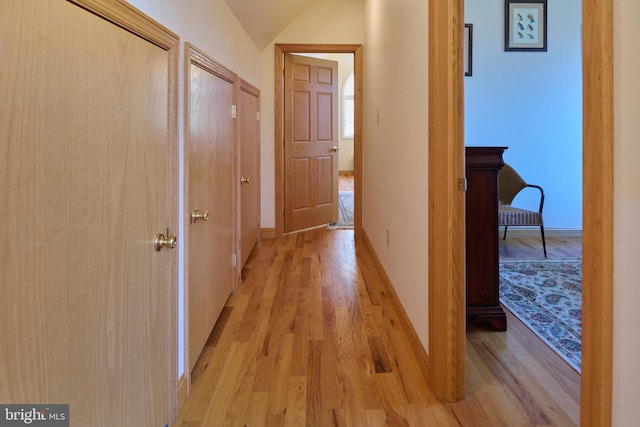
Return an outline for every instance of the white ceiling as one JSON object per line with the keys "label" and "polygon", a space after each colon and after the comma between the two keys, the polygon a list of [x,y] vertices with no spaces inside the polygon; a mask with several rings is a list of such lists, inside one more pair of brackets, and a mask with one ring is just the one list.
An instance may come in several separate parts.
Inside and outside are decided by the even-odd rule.
{"label": "white ceiling", "polygon": [[261,50],[265,47],[279,34],[306,8],[315,1],[323,1],[321,0],[225,0],[231,10],[257,46]]}

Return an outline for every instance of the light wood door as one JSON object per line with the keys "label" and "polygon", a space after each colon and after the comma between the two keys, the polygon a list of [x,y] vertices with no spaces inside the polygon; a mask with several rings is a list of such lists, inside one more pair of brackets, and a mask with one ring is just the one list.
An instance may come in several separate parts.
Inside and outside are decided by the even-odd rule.
{"label": "light wood door", "polygon": [[[132,32],[144,19],[122,4],[109,3],[99,11],[110,16],[108,20],[67,1],[7,0],[1,2],[0,119],[0,228],[4,236],[0,251],[0,280],[3,304],[0,316],[0,403],[70,403],[70,426],[161,426],[170,421],[171,377],[177,375],[169,356],[177,351],[169,336],[170,323],[175,321],[169,307],[177,286],[177,251],[154,249],[154,238],[160,231],[177,228],[177,198],[169,196],[177,189],[172,172],[177,169],[173,90],[177,39],[155,25],[147,32],[153,43]],[[95,1],[83,5],[92,9]]]}
{"label": "light wood door", "polygon": [[240,157],[239,163],[240,181],[240,267],[244,266],[253,248],[260,238],[260,169],[259,165],[260,151],[259,124],[259,90],[242,80],[238,100],[238,109]]}
{"label": "light wood door", "polygon": [[234,251],[234,211],[233,207],[234,173],[234,137],[232,111],[234,100],[234,83],[237,77],[192,46],[187,45],[186,58],[187,69],[185,70],[188,114],[185,140],[187,157],[187,206],[189,219],[194,209],[208,213],[208,220],[188,221],[188,252],[186,257],[188,308],[188,352],[189,368],[192,369],[233,287],[233,274],[232,255]]}
{"label": "light wood door", "polygon": [[285,54],[285,129],[284,133],[285,137],[285,232],[290,232],[330,223],[337,220],[338,216],[337,200],[338,196],[338,68],[337,62],[296,55]]}

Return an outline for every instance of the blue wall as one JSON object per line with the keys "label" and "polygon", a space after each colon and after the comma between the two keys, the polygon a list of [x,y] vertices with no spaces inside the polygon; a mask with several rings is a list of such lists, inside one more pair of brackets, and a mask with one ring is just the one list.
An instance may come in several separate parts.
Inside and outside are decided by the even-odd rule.
{"label": "blue wall", "polygon": [[[517,169],[526,181],[544,187],[546,197],[544,215],[546,228],[582,229],[582,88],[581,45],[581,0],[548,0],[548,52],[504,52],[504,0],[465,0],[465,23],[473,23],[473,41],[472,76],[465,77],[465,145],[507,146],[504,156],[505,161]],[[519,196],[513,204],[536,208],[533,191],[528,195]]]}

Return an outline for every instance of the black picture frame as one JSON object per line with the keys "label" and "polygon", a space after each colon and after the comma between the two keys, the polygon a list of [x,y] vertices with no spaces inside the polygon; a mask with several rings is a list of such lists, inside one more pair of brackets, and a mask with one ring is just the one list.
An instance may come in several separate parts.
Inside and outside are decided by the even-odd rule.
{"label": "black picture frame", "polygon": [[472,56],[473,48],[472,50],[473,30],[473,24],[465,23],[464,26],[464,43],[463,58],[464,76],[472,76]]}
{"label": "black picture frame", "polygon": [[531,0],[527,1],[513,0],[505,0],[505,51],[538,52],[547,52],[547,0]]}

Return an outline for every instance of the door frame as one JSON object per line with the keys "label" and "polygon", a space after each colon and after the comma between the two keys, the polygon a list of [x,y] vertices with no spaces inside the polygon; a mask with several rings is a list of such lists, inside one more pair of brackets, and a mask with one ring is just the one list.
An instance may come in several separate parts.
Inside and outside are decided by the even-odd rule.
{"label": "door frame", "polygon": [[354,57],[354,194],[354,234],[356,238],[360,237],[362,232],[362,217],[361,213],[362,199],[362,73],[362,45],[358,44],[275,44],[275,65],[274,69],[275,81],[274,103],[275,131],[275,205],[276,214],[275,237],[281,237],[284,233],[284,77],[283,73],[284,67],[284,53],[351,53]]}
{"label": "door frame", "polygon": [[[437,398],[454,401],[464,398],[465,323],[464,296],[464,276],[460,274],[464,266],[464,220],[460,213],[464,209],[457,188],[457,179],[465,175],[456,172],[463,158],[464,138],[464,113],[462,65],[463,0],[429,0],[429,7],[429,252],[429,331],[430,383]],[[611,424],[612,406],[613,298],[613,7],[613,0],[582,0],[583,80],[583,314],[581,404],[581,426],[606,426]],[[435,165],[443,168],[445,179],[434,179]],[[453,232],[435,234],[449,226]]]}

